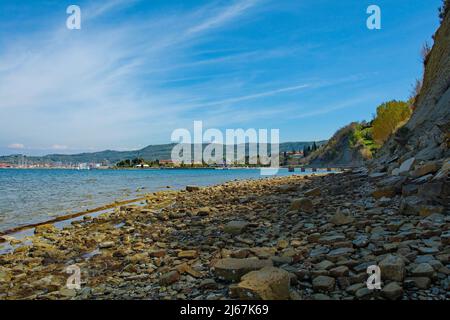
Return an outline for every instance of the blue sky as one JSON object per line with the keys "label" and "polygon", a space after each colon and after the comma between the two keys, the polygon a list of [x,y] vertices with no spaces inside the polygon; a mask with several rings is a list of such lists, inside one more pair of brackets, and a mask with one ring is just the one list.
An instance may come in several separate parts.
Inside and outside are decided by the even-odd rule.
{"label": "blue sky", "polygon": [[[150,144],[169,143],[171,132],[178,128],[192,128],[194,120],[202,120],[205,128],[280,128],[280,141],[326,140],[339,128],[354,120],[370,120],[378,104],[391,99],[407,99],[415,79],[422,77],[420,49],[425,40],[432,44],[432,35],[438,27],[438,8],[441,0],[347,0],[343,1],[307,0],[172,1],[168,0],[54,1],[1,0],[0,8],[0,154],[22,153],[27,154],[68,153],[109,149],[124,150],[140,148]],[[66,8],[71,4],[79,5],[82,13],[81,30],[67,30],[66,25]],[[367,6],[377,4],[382,11],[382,30],[370,30],[366,28]]]}

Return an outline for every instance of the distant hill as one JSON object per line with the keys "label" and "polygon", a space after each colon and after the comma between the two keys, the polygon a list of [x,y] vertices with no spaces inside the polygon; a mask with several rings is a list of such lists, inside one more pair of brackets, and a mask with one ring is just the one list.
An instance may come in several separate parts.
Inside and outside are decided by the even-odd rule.
{"label": "distant hill", "polygon": [[[150,161],[167,159],[171,159],[171,151],[176,144],[172,143],[173,144],[150,145],[140,150],[128,151],[121,151],[107,150],[98,152],[74,154],[73,155],[57,154],[51,154],[43,156],[26,156],[28,163],[57,163],[57,162],[65,164],[74,163],[96,163],[107,162],[111,164],[114,164],[122,160],[138,158],[142,158]],[[311,141],[305,142],[290,142],[280,143],[280,152],[290,151],[295,150],[295,151],[302,150],[306,146],[310,146],[315,142]],[[0,162],[17,164],[22,158],[22,154],[15,154],[17,155],[0,156]],[[320,146],[327,141],[316,141],[316,144]],[[246,152],[248,153],[249,145],[246,143]]]}
{"label": "distant hill", "polygon": [[371,138],[371,126],[366,123],[360,123],[354,122],[340,129],[324,144],[315,151],[310,153],[306,158],[304,162],[310,165],[315,166],[335,165],[342,166],[359,166],[372,157],[373,141]]}

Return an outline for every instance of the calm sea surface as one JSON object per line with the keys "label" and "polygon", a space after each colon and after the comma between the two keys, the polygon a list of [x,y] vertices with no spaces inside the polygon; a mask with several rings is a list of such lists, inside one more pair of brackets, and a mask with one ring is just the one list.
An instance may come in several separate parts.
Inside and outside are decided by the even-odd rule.
{"label": "calm sea surface", "polygon": [[[93,208],[119,200],[131,199],[143,194],[155,191],[167,190],[167,186],[176,189],[183,188],[187,185],[214,185],[237,179],[258,179],[262,177],[258,169],[242,169],[220,170],[198,169],[160,170],[73,170],[0,169],[0,231],[14,227],[48,220],[57,216]],[[281,169],[277,175],[289,175],[288,169]],[[296,169],[295,174],[301,174]]]}

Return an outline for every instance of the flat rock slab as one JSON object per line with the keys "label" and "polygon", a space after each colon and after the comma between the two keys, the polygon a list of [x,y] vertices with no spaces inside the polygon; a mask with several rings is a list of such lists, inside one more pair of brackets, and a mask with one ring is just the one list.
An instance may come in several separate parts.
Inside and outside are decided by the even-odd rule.
{"label": "flat rock slab", "polygon": [[198,257],[198,252],[195,250],[183,250],[185,251],[180,251],[177,256],[179,257],[177,258],[182,258],[193,259],[197,257]]}

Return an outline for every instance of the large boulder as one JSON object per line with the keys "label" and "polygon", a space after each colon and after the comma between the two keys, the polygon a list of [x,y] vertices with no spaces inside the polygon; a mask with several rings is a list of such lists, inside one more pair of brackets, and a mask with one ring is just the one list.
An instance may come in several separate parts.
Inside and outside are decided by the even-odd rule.
{"label": "large boulder", "polygon": [[399,281],[400,282],[404,280],[405,274],[405,264],[402,258],[394,255],[389,255],[381,261],[379,265],[381,272],[381,278],[385,280]]}
{"label": "large boulder", "polygon": [[282,269],[273,267],[266,267],[257,271],[253,271],[243,276],[240,283],[235,288],[235,292],[238,297],[242,299],[251,299],[274,300],[287,300],[290,296],[289,288],[290,282],[290,277],[288,272]]}

